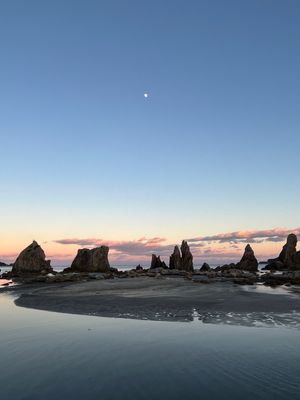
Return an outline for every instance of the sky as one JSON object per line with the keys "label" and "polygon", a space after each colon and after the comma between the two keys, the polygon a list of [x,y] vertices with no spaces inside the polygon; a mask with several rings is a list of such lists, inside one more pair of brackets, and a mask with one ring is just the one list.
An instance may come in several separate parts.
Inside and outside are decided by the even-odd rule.
{"label": "sky", "polygon": [[286,233],[299,231],[300,111],[300,2],[296,0],[87,0],[1,0],[0,8],[0,260],[12,262],[21,250],[34,239],[39,242],[54,265],[67,265],[75,256],[78,248],[109,244],[111,264],[149,263],[152,251],[167,260],[175,244],[186,238],[192,247],[196,262],[212,262],[235,261],[241,257],[245,243],[249,241],[260,259],[276,256],[284,243]]}

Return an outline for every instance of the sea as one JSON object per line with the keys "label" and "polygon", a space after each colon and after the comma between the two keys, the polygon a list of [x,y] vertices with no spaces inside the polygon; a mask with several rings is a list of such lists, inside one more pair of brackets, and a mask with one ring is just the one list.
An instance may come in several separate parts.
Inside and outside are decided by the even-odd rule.
{"label": "sea", "polygon": [[144,400],[187,400],[191,399],[218,400],[224,399],[237,400],[295,400],[300,399],[300,328],[271,325],[251,326],[205,323],[196,317],[189,322],[157,321],[75,315],[36,310],[18,307],[14,303],[15,296],[0,290],[0,400]]}

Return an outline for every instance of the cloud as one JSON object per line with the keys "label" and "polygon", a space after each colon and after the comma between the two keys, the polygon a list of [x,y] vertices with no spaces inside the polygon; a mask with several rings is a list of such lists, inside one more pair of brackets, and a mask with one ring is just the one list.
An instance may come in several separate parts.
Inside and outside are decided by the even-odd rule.
{"label": "cloud", "polygon": [[99,239],[95,238],[81,239],[75,238],[54,240],[53,242],[64,245],[74,245],[94,247],[104,245],[109,246],[112,253],[118,253],[131,256],[150,255],[153,253],[158,253],[163,256],[164,255],[169,255],[173,251],[174,245],[170,244],[163,244],[167,239],[156,237],[148,239],[144,237],[137,240],[127,241],[115,241]]}
{"label": "cloud", "polygon": [[295,233],[296,235],[300,235],[300,228],[297,228],[290,230],[282,228],[273,228],[275,229],[261,230],[243,231],[239,231],[227,233],[221,233],[216,235],[208,236],[201,236],[193,238],[188,239],[188,242],[193,243],[209,242],[230,243],[261,243],[265,241],[272,242],[277,242],[284,241],[289,233]]}
{"label": "cloud", "polygon": [[[300,227],[292,230],[281,228],[275,228],[266,230],[237,231],[209,236],[203,236],[187,239],[194,257],[195,263],[204,262],[206,259],[212,262],[229,262],[240,259],[243,249],[242,247],[247,243],[255,244],[259,245],[263,243],[273,242],[275,247],[275,243],[285,241],[288,234],[292,232],[300,236]],[[121,264],[130,263],[149,263],[151,254],[159,254],[166,262],[173,251],[175,244],[168,244],[166,238],[156,237],[150,238],[142,237],[138,239],[129,241],[119,241],[107,240],[96,238],[67,238],[54,240],[53,242],[63,245],[75,245],[81,247],[96,247],[105,245],[110,247],[110,257],[113,261]],[[263,249],[261,248],[262,254],[256,254],[260,258],[270,258],[276,254],[266,256]]]}

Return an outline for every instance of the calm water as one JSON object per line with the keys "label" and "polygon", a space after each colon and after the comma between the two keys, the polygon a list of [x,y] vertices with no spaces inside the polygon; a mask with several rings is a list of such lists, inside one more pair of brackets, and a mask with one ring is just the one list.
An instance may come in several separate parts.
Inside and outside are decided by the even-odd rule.
{"label": "calm water", "polygon": [[19,308],[14,305],[9,295],[0,294],[0,398],[4,400],[97,399],[209,399],[298,399],[300,390],[300,330],[288,328],[254,328],[235,326],[204,324],[198,321],[188,323],[170,322],[157,322],[70,315]]}

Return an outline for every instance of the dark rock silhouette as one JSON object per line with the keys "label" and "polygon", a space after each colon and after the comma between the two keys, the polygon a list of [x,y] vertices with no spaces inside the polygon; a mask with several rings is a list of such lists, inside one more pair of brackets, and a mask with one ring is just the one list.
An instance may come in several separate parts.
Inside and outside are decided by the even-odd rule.
{"label": "dark rock silhouette", "polygon": [[43,250],[37,242],[34,241],[20,253],[13,265],[12,271],[12,275],[33,274],[49,273],[53,271],[50,265],[50,261],[45,259],[45,254]]}
{"label": "dark rock silhouette", "polygon": [[300,270],[300,251],[297,252],[296,248],[297,244],[297,236],[292,233],[288,235],[286,243],[283,247],[278,257],[274,259],[269,259],[267,266],[263,269],[270,270]]}
{"label": "dark rock silhouette", "polygon": [[184,270],[185,271],[190,272],[194,270],[193,265],[193,257],[187,242],[183,240],[181,246],[180,251],[178,246],[175,246],[174,251],[170,257],[170,261],[169,265],[170,269]]}
{"label": "dark rock silhouette", "polygon": [[193,271],[193,257],[187,242],[183,240],[182,243],[181,247],[182,259],[182,264],[181,269],[187,271]]}
{"label": "dark rock silhouette", "polygon": [[160,256],[156,256],[155,254],[152,254],[151,264],[150,269],[161,268],[166,269],[168,268],[164,261],[163,262],[160,258]]}
{"label": "dark rock silhouette", "polygon": [[284,266],[288,269],[294,269],[296,262],[296,256],[297,250],[296,252],[297,240],[297,236],[292,233],[288,235],[286,243],[283,247],[283,248],[280,254],[279,253],[278,261],[282,262]]}
{"label": "dark rock silhouette", "polygon": [[211,270],[210,265],[205,262],[200,269],[201,272],[207,272]]}
{"label": "dark rock silhouette", "polygon": [[239,269],[246,271],[251,271],[253,272],[258,271],[258,262],[254,254],[254,252],[250,245],[248,244],[247,244],[243,255],[239,263],[236,264],[236,268]]}
{"label": "dark rock silhouette", "polygon": [[109,247],[105,246],[95,248],[91,249],[79,249],[77,254],[71,265],[71,267],[66,269],[65,272],[110,272],[110,265],[108,259]]}
{"label": "dark rock silhouette", "polygon": [[174,249],[174,251],[170,257],[169,265],[170,269],[176,269],[180,270],[181,268],[181,256],[180,251],[178,246],[176,245]]}

